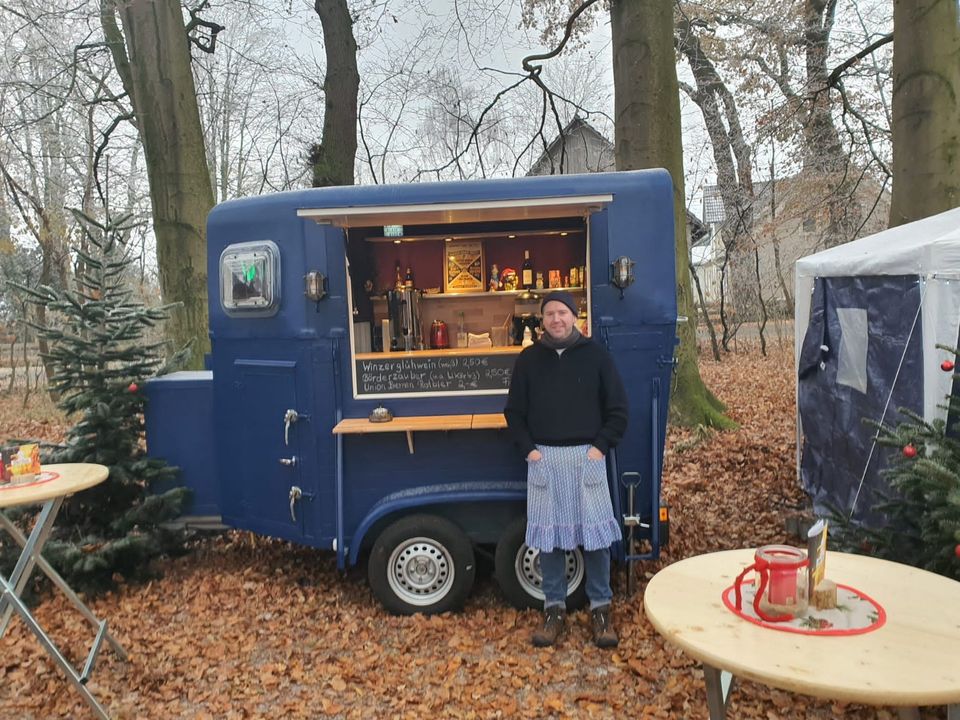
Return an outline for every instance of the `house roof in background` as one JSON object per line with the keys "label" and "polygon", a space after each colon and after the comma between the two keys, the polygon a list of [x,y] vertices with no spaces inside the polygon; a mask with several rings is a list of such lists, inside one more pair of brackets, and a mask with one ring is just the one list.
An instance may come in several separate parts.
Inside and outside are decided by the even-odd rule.
{"label": "house roof in background", "polygon": [[[612,156],[614,149],[613,143],[597,130],[585,119],[575,114],[573,119],[565,126],[561,134],[557,135],[548,145],[546,149],[533,164],[527,175],[543,174],[533,171],[543,164],[548,164],[550,158],[559,147],[562,140],[567,139],[576,133],[581,132],[594,136],[605,150],[609,150]],[[687,224],[690,231],[692,245],[698,245],[709,237],[709,226],[693,213],[686,210]]]}

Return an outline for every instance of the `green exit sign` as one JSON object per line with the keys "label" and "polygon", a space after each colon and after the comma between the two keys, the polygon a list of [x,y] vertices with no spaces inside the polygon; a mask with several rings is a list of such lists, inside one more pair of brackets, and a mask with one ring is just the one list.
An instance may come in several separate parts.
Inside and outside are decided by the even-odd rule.
{"label": "green exit sign", "polygon": [[404,229],[402,225],[387,225],[383,227],[384,237],[402,237],[404,233]]}

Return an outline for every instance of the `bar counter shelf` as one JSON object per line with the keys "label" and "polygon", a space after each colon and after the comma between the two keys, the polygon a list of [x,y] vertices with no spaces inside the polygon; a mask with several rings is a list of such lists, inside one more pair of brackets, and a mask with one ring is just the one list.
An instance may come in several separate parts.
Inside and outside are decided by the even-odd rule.
{"label": "bar counter shelf", "polygon": [[519,354],[523,348],[518,345],[491,347],[487,346],[475,347],[415,350],[408,351],[356,353],[353,357],[357,360],[372,360],[395,359],[406,357],[452,357],[496,355]]}

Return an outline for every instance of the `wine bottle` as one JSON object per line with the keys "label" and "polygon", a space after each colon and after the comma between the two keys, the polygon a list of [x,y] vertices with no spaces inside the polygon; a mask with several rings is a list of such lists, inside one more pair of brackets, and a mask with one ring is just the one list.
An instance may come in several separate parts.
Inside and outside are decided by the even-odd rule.
{"label": "wine bottle", "polygon": [[401,267],[399,262],[397,262],[396,265],[395,290],[402,290],[404,287],[404,280],[401,274]]}
{"label": "wine bottle", "polygon": [[407,289],[414,289],[414,280],[412,271],[410,266],[407,266],[404,282],[404,287]]}
{"label": "wine bottle", "polygon": [[521,286],[525,289],[534,289],[534,271],[533,264],[530,259],[530,255],[529,250],[524,250],[524,261],[521,267]]}

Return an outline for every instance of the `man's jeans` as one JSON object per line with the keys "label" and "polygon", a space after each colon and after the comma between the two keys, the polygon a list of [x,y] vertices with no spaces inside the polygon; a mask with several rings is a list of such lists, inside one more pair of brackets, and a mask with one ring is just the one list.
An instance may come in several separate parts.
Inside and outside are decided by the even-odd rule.
{"label": "man's jeans", "polygon": [[[610,583],[610,549],[602,549],[591,551],[582,551],[585,565],[586,581],[585,587],[591,610],[609,604],[613,598]],[[565,552],[560,549],[550,552],[540,552],[539,559],[543,581],[542,586],[545,596],[544,609],[554,606],[565,607],[567,589]]]}

